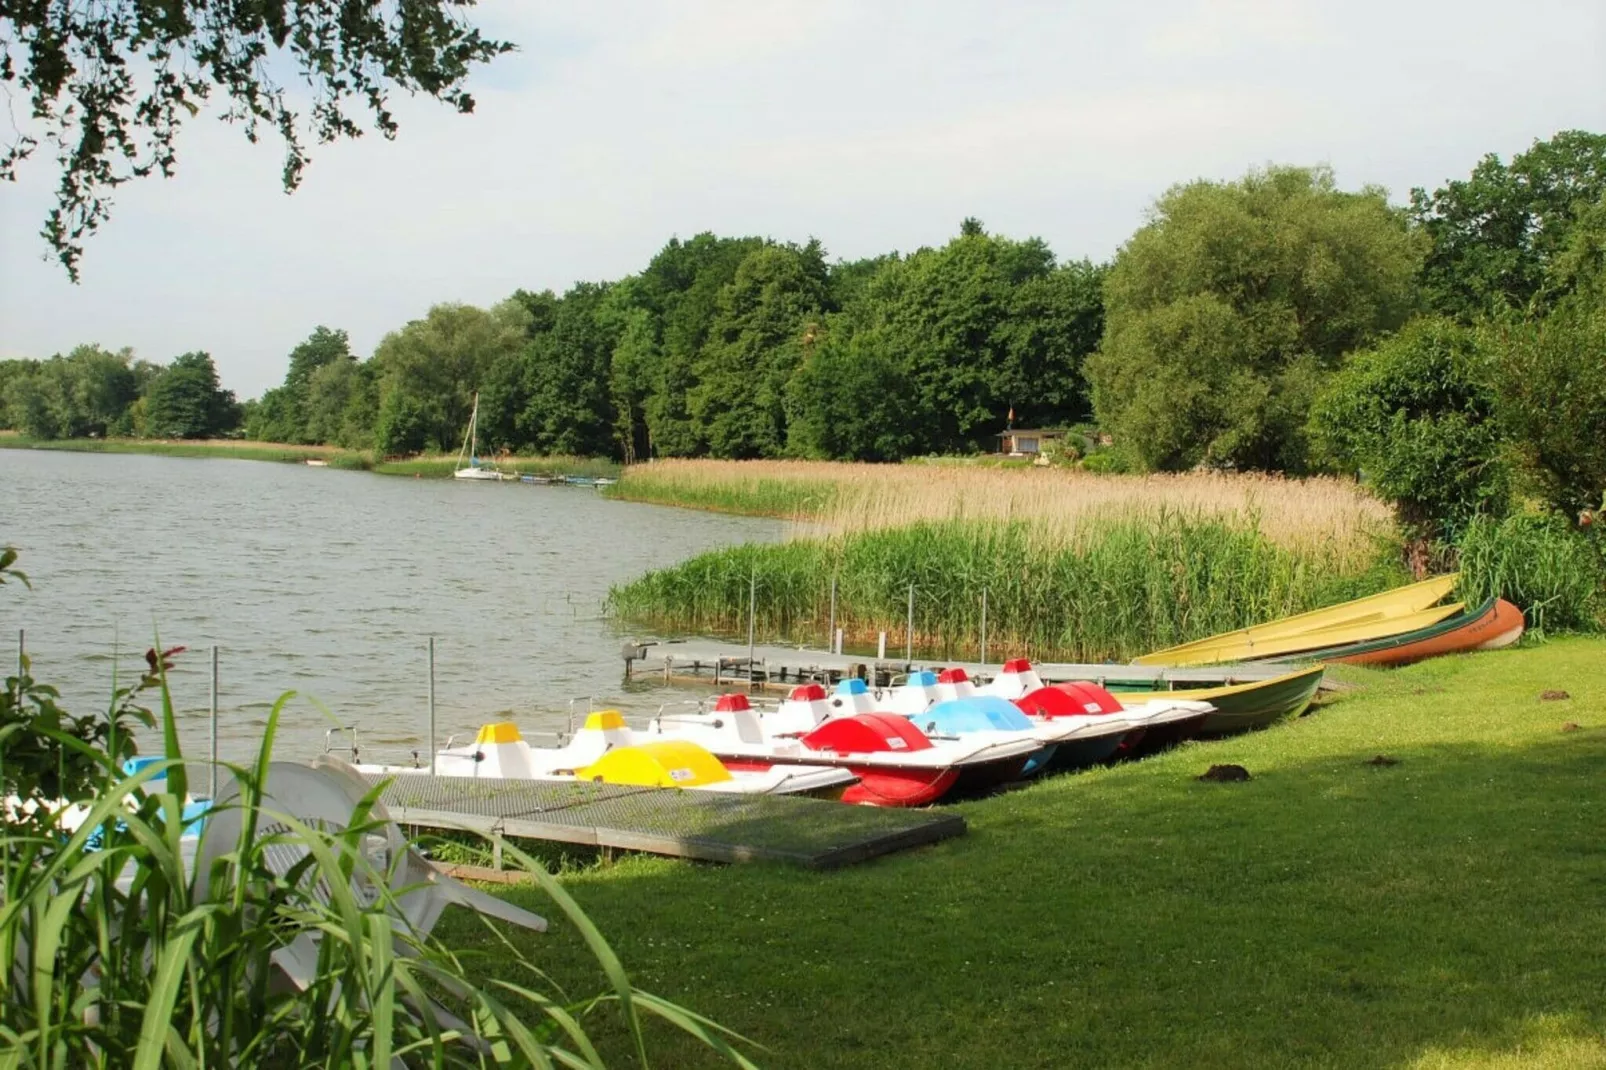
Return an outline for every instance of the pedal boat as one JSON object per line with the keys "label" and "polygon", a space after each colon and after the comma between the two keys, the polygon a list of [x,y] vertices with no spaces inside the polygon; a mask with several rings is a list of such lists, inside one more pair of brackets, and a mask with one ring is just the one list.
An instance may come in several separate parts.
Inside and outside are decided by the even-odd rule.
{"label": "pedal boat", "polygon": [[[630,729],[618,711],[591,712],[581,728],[559,747],[531,747],[512,722],[483,725],[473,742],[462,746],[449,745],[436,753],[436,775],[492,779],[584,781],[614,785],[688,789],[731,794],[777,794],[840,798],[856,780],[850,771],[832,764],[797,763],[769,768],[730,767],[703,747],[688,739],[667,739]],[[359,772],[384,775],[429,773],[428,767],[357,765]]]}
{"label": "pedal boat", "polygon": [[1204,729],[1215,708],[1207,701],[1155,696],[1139,702],[1134,695],[1124,700],[1092,681],[1077,681],[1045,686],[1027,659],[1016,659],[1006,662],[999,674],[978,691],[1008,698],[1032,716],[1055,720],[1070,720],[1092,725],[1109,724],[1108,717],[1118,714],[1130,727],[1111,748],[1102,736],[1087,740],[1085,745],[1060,758],[1059,768],[1077,767],[1120,758],[1145,756],[1195,737]]}
{"label": "pedal boat", "polygon": [[711,712],[661,713],[648,726],[647,732],[700,743],[734,770],[766,770],[797,765],[831,765],[845,769],[859,780],[842,794],[845,802],[902,807],[930,805],[966,781],[1013,778],[1041,745],[1028,738],[931,738],[907,718],[870,708],[874,702],[861,680],[848,680],[830,697],[818,683],[799,686],[774,709],[756,711],[743,693],[721,695]]}

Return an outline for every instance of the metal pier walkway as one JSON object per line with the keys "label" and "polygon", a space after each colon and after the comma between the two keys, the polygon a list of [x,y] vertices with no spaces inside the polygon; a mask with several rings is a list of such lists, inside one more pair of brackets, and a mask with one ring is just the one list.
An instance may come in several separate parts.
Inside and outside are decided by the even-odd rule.
{"label": "metal pier walkway", "polygon": [[[965,832],[965,821],[955,814],[921,810],[882,809],[808,798],[572,783],[409,775],[393,777],[381,800],[398,824],[434,829],[471,830],[493,837],[527,838],[647,852],[718,862],[776,860],[816,869],[836,868],[909,847],[936,842]],[[370,782],[388,779],[371,775]]]}
{"label": "metal pier walkway", "polygon": [[[879,687],[894,678],[920,669],[963,668],[973,678],[990,678],[1000,669],[1000,663],[982,663],[918,657],[912,660],[837,653],[793,647],[757,645],[749,656],[747,648],[735,649],[706,642],[676,641],[626,643],[622,651],[627,678],[661,678],[664,682],[743,686],[755,689],[784,689],[810,680],[829,685],[851,676],[873,679]],[[1151,686],[1160,691],[1175,686],[1213,686],[1270,679],[1287,673],[1288,667],[1242,664],[1190,667],[1178,667],[1114,664],[1034,663],[1035,672],[1046,683],[1077,680]]]}

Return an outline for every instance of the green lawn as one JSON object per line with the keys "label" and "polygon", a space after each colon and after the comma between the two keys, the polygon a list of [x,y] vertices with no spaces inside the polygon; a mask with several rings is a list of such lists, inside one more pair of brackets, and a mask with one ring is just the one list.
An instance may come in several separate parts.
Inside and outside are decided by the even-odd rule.
{"label": "green lawn", "polygon": [[[1606,640],[1565,638],[1537,647],[1440,660],[1394,672],[1344,671],[1360,687],[1304,719],[1250,736],[1191,746],[1139,764],[1055,779],[997,798],[962,805],[969,836],[828,875],[761,865],[722,868],[638,857],[570,876],[568,886],[611,940],[639,985],[698,1009],[767,1046],[758,1061],[773,1067],[1435,1067],[1606,1066]],[[575,934],[556,922],[537,954],[574,995],[603,987]],[[708,1055],[663,1030],[654,1033],[661,1066],[712,1065]],[[1193,778],[1214,762],[1243,763],[1255,777],[1250,783],[1199,783]],[[541,896],[522,888],[507,894],[540,911]],[[1539,701],[1546,688],[1571,692],[1566,701]],[[449,931],[468,941],[473,928],[456,920]],[[1398,764],[1367,764],[1381,753]]]}

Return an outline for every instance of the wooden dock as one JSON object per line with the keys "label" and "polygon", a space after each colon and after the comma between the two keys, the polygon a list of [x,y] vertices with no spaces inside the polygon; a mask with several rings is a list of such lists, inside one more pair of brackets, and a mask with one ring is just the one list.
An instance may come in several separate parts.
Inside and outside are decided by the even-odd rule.
{"label": "wooden dock", "polygon": [[573,783],[408,775],[391,777],[369,776],[371,782],[391,781],[381,798],[397,824],[427,829],[475,831],[493,839],[512,837],[645,852],[716,862],[779,861],[819,870],[833,869],[906,848],[937,842],[966,832],[963,817],[942,811],[882,809],[793,796],[755,795]]}
{"label": "wooden dock", "polygon": [[[983,663],[924,658],[884,658],[778,646],[755,646],[750,657],[747,648],[735,650],[701,641],[628,643],[623,648],[626,678],[646,679],[661,678],[666,682],[738,687],[753,690],[785,690],[802,683],[817,682],[829,686],[849,677],[861,678],[875,686],[888,686],[895,678],[915,671],[962,667],[973,679],[988,680],[1000,670],[999,663]],[[1045,683],[1079,680],[1124,686],[1148,685],[1157,690],[1190,686],[1212,686],[1269,679],[1288,673],[1288,667],[1238,664],[1200,667],[1174,667],[1097,663],[1034,663],[1034,670]]]}

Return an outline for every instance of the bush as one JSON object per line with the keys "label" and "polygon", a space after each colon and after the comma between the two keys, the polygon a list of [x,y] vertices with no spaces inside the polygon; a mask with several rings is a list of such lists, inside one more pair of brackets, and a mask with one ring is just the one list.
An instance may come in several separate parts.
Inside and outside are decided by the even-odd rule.
{"label": "bush", "polygon": [[1512,438],[1539,495],[1551,506],[1571,516],[1599,504],[1606,487],[1606,308],[1592,309],[1569,302],[1541,321],[1493,327],[1485,335],[1494,355],[1493,368],[1500,420]]}
{"label": "bush", "polygon": [[1460,596],[1473,604],[1497,594],[1522,608],[1534,633],[1566,629],[1594,630],[1606,624],[1606,541],[1575,530],[1563,517],[1519,513],[1501,520],[1477,516],[1466,526],[1457,543],[1461,571]]}
{"label": "bush", "polygon": [[1402,521],[1417,531],[1459,530],[1479,513],[1504,513],[1510,485],[1501,456],[1502,435],[1495,418],[1495,395],[1487,383],[1487,364],[1471,331],[1445,319],[1419,319],[1377,347],[1353,355],[1320,396],[1312,412],[1310,433],[1319,456],[1335,467],[1361,470],[1365,480],[1380,496],[1393,502]]}

